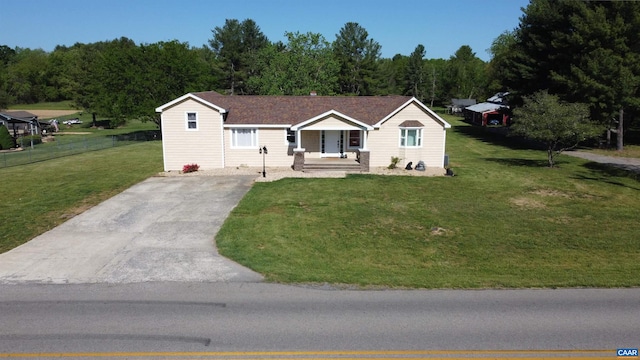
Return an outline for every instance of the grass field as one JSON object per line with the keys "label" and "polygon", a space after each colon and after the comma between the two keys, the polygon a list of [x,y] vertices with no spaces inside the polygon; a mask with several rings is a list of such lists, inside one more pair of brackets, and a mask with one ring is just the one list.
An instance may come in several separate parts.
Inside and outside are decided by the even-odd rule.
{"label": "grass field", "polygon": [[161,142],[154,141],[113,148],[60,158],[37,163],[0,169],[0,183],[3,184],[0,199],[0,207],[3,211],[3,219],[0,223],[0,253],[11,249],[25,242],[110,197],[162,170],[162,159]]}
{"label": "grass field", "polygon": [[640,184],[633,175],[565,156],[559,158],[558,169],[545,168],[545,153],[521,148],[509,140],[447,117],[454,126],[447,134],[447,150],[456,176],[451,178],[391,177],[356,175],[343,179],[286,179],[271,183],[257,183],[230,215],[216,238],[221,253],[265,275],[270,282],[307,283],[355,284],[364,287],[454,288],[582,287],[620,287],[640,285]]}
{"label": "grass field", "polygon": [[[456,176],[435,178],[356,175],[343,179],[285,179],[271,183],[256,183],[226,221],[216,239],[221,253],[266,275],[269,281],[291,283],[325,283],[355,285],[365,287],[445,288],[590,287],[623,287],[640,285],[640,183],[636,175],[565,156],[559,158],[558,168],[547,169],[545,152],[522,148],[510,140],[447,117],[454,126],[447,133],[447,150]],[[6,215],[0,225],[0,253],[13,248],[107,198],[160,171],[162,167],[161,142],[145,142],[137,144],[86,153],[29,165],[0,169],[0,181],[3,185],[0,205]]]}

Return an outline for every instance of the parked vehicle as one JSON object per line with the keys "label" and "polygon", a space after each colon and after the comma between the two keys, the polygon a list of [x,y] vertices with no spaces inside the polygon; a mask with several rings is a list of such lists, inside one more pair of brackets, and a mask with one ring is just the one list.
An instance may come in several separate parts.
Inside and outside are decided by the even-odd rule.
{"label": "parked vehicle", "polygon": [[63,121],[63,124],[67,125],[82,124],[82,121],[77,118],[73,118],[75,119],[70,119]]}

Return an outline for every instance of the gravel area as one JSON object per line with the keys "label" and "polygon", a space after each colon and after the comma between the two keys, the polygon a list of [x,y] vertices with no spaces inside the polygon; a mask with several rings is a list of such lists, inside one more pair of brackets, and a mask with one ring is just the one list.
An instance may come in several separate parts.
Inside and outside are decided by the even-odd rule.
{"label": "gravel area", "polygon": [[[159,173],[158,176],[220,176],[243,175],[256,175],[255,182],[269,182],[287,178],[345,178],[348,172],[342,171],[313,171],[309,172],[295,171],[289,168],[276,167],[266,168],[266,176],[262,178],[262,168],[248,167],[238,167],[236,168],[228,168],[212,170],[202,170],[195,172],[184,174],[179,171],[172,171]],[[442,176],[446,173],[444,169],[429,168],[425,171],[405,170],[400,168],[391,170],[384,167],[378,167],[376,168],[371,168],[370,172],[361,174],[389,175],[390,176]]]}
{"label": "gravel area", "polygon": [[599,163],[605,164],[638,173],[640,173],[640,159],[634,158],[629,158],[609,156],[579,151],[568,151],[563,153],[570,156],[582,158],[588,160]]}

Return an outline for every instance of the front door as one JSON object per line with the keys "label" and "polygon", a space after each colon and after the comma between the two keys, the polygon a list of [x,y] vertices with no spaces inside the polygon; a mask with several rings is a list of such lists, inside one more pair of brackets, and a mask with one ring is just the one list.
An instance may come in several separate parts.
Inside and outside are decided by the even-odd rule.
{"label": "front door", "polygon": [[323,133],[321,147],[322,147],[321,152],[323,157],[339,157],[341,152],[340,150],[341,146],[341,131],[334,131],[324,130]]}

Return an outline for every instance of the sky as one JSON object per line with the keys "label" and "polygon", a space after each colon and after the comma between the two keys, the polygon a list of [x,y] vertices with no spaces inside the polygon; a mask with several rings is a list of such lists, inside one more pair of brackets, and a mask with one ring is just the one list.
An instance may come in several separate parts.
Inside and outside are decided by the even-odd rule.
{"label": "sky", "polygon": [[285,32],[321,33],[329,43],[334,41],[341,28],[348,22],[355,22],[367,30],[369,37],[381,44],[381,57],[390,58],[397,54],[410,55],[419,43],[426,48],[426,58],[449,58],[463,45],[469,45],[479,58],[486,61],[490,60],[489,48],[493,40],[503,32],[517,27],[522,13],[521,8],[529,4],[527,0],[288,0],[0,0],[0,45],[51,51],[58,45],[70,46],[76,43],[92,43],[126,37],[139,44],[176,40],[198,47],[208,44],[213,29],[224,25],[226,19],[253,19],[270,41],[285,41]]}

